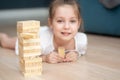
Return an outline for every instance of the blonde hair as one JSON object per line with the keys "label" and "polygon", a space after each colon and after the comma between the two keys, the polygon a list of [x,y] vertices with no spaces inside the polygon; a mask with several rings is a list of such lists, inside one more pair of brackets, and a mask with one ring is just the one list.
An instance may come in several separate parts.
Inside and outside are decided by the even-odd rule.
{"label": "blonde hair", "polygon": [[78,18],[79,20],[81,18],[80,13],[80,8],[78,2],[75,0],[53,0],[51,4],[50,3],[49,12],[49,18],[52,20],[53,19],[56,8],[63,5],[68,5],[73,6],[76,12],[77,12]]}

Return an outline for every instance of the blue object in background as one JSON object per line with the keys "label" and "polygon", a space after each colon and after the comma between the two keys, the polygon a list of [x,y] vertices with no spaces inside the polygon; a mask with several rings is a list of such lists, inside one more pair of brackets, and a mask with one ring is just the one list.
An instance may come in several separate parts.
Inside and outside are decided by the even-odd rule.
{"label": "blue object in background", "polygon": [[96,33],[101,34],[112,35],[116,36],[120,36],[120,6],[119,6],[116,8],[112,9],[108,9],[103,6],[99,1],[100,0],[79,0],[82,14],[83,19],[84,23],[84,28],[85,32]]}

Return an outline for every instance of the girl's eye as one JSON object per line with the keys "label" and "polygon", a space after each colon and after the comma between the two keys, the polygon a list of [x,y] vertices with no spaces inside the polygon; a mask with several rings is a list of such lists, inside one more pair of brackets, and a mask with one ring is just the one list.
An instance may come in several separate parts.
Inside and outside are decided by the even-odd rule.
{"label": "girl's eye", "polygon": [[76,22],[76,20],[72,20],[69,22],[74,23]]}
{"label": "girl's eye", "polygon": [[61,20],[57,20],[58,23],[62,23],[64,21]]}

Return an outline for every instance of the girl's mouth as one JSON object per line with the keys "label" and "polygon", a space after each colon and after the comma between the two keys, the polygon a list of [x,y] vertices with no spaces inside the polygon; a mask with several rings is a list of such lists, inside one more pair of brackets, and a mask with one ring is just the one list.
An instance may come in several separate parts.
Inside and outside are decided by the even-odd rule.
{"label": "girl's mouth", "polygon": [[64,36],[68,36],[72,33],[66,32],[61,32],[63,36],[64,34]]}

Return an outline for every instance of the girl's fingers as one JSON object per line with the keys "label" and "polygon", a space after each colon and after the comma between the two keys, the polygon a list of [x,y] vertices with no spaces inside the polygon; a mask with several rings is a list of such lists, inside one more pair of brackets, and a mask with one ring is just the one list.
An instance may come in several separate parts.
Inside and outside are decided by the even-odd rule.
{"label": "girl's fingers", "polygon": [[62,62],[62,58],[55,52],[54,52],[48,55],[48,62],[51,63],[55,63]]}
{"label": "girl's fingers", "polygon": [[63,62],[63,58],[59,57],[58,56],[58,60],[57,58],[58,62]]}
{"label": "girl's fingers", "polygon": [[57,63],[59,62],[55,59],[53,59],[49,62],[52,63]]}
{"label": "girl's fingers", "polygon": [[76,61],[77,59],[77,55],[78,57],[77,53],[75,53],[71,52],[71,53],[66,54],[66,59],[63,61],[71,62],[72,61]]}

